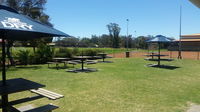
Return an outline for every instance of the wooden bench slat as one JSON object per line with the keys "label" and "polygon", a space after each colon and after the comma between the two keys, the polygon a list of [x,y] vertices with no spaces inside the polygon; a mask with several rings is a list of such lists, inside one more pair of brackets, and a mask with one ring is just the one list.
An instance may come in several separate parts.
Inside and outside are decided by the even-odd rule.
{"label": "wooden bench slat", "polygon": [[45,91],[49,93],[51,93],[58,96],[63,97],[65,96],[51,91],[49,91],[45,89],[39,88],[39,90],[41,90]]}
{"label": "wooden bench slat", "polygon": [[33,92],[46,97],[53,100],[58,99],[54,97],[46,94],[44,93],[39,92],[36,90],[31,90],[31,92]]}
{"label": "wooden bench slat", "polygon": [[48,94],[49,95],[60,98],[61,97],[63,97],[63,95],[58,94],[44,89],[39,88],[41,89],[38,89],[39,92]]}
{"label": "wooden bench slat", "polygon": [[59,98],[61,97],[54,94],[41,90],[37,90],[38,92],[43,93],[47,95],[51,96],[55,98]]}
{"label": "wooden bench slat", "polygon": [[36,93],[36,94],[44,96],[50,99],[54,100],[64,97],[63,95],[50,91],[49,91],[45,89],[40,88],[36,90],[35,89],[29,90],[32,92]]}
{"label": "wooden bench slat", "polygon": [[23,112],[48,112],[58,108],[59,107],[51,104],[47,104],[49,105],[46,105],[39,107],[26,111]]}

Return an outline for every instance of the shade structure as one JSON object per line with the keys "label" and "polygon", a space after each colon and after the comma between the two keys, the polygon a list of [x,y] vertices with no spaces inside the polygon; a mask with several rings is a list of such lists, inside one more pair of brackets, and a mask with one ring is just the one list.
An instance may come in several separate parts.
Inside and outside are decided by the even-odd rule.
{"label": "shade structure", "polygon": [[168,38],[164,36],[160,35],[159,35],[155,37],[154,38],[147,41],[149,43],[165,43],[173,41]]}
{"label": "shade structure", "polygon": [[173,40],[171,40],[168,38],[164,36],[160,35],[157,36],[152,39],[147,41],[149,43],[158,43],[158,55],[159,53],[158,60],[158,66],[160,66],[160,43],[168,43],[172,41]]}
{"label": "shade structure", "polygon": [[[66,37],[70,36],[60,31],[48,26],[41,23],[32,19],[31,18],[18,13],[17,11],[11,8],[4,6],[0,5],[0,37],[2,40],[2,64],[3,62],[2,69],[2,75],[3,85],[0,86],[7,86],[6,83],[6,79],[5,60],[5,40],[29,40],[37,38],[46,37],[51,37],[58,36],[62,37]],[[4,112],[8,112],[8,95],[2,95],[2,111]]]}
{"label": "shade structure", "polygon": [[0,8],[0,31],[6,32],[4,35],[6,39],[19,40],[27,40],[35,38],[46,37],[57,36],[61,36],[65,37],[70,36],[66,34],[53,28],[43,24],[30,18],[30,17],[20,14],[16,11],[8,7],[4,6],[1,5]]}
{"label": "shade structure", "polygon": [[190,0],[191,2],[199,8],[200,8],[200,0]]}

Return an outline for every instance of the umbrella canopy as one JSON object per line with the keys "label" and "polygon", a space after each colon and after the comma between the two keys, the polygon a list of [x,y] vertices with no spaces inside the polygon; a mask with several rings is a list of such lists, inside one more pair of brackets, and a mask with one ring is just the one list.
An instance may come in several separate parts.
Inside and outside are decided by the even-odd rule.
{"label": "umbrella canopy", "polygon": [[[3,86],[6,86],[6,79],[5,60],[5,39],[10,40],[28,40],[36,38],[46,37],[50,37],[59,36],[66,37],[70,36],[66,34],[53,28],[43,24],[28,17],[20,14],[15,10],[11,8],[4,6],[0,5],[0,37],[2,40],[2,72]],[[2,95],[2,111],[4,112],[8,112],[8,95]]]}
{"label": "umbrella canopy", "polygon": [[31,18],[18,13],[18,12],[11,8],[4,6],[0,5],[0,32],[4,31],[4,36],[6,39],[19,40],[28,40],[36,38],[44,37],[48,37],[59,36],[67,37],[70,36],[66,34],[53,28],[43,24],[39,22],[32,19]]}
{"label": "umbrella canopy", "polygon": [[164,36],[160,35],[159,35],[157,36],[152,39],[147,41],[147,42],[152,43],[165,43],[173,41],[168,38]]}
{"label": "umbrella canopy", "polygon": [[200,8],[200,0],[190,0],[193,4]]}

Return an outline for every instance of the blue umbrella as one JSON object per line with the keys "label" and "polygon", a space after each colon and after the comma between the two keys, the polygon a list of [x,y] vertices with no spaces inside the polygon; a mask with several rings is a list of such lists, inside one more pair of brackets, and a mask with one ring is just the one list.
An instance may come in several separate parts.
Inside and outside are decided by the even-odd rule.
{"label": "blue umbrella", "polygon": [[158,53],[158,66],[160,66],[160,43],[167,43],[172,42],[172,40],[166,37],[161,35],[158,35],[152,39],[151,39],[146,42],[151,43],[158,43],[159,48],[158,51],[159,55]]}
{"label": "blue umbrella", "polygon": [[159,35],[155,37],[154,38],[147,41],[149,43],[167,43],[173,41],[168,38],[164,36],[160,35]]}
{"label": "blue umbrella", "polygon": [[43,24],[30,18],[30,17],[19,14],[18,12],[8,7],[4,6],[0,6],[0,30],[1,32],[5,32],[4,35],[4,36],[6,39],[19,40],[28,40],[36,38],[45,37],[60,36],[66,37],[70,36],[66,34],[53,28]]}
{"label": "blue umbrella", "polygon": [[[6,79],[5,60],[5,40],[27,40],[44,37],[52,37],[56,36],[62,37],[66,37],[70,36],[60,31],[48,26],[41,23],[32,19],[31,18],[18,13],[17,11],[11,8],[4,6],[0,5],[0,38],[2,38],[2,60],[3,64],[2,71],[2,77],[4,87],[6,84]],[[3,108],[3,112],[8,112],[7,107],[5,107],[8,101],[8,95],[2,95],[2,105],[4,105]]]}

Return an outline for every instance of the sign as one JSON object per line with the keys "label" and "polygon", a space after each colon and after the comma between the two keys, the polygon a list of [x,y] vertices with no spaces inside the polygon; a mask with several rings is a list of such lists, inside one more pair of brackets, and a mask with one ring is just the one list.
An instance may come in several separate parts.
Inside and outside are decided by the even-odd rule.
{"label": "sign", "polygon": [[6,17],[5,20],[1,21],[1,25],[2,23],[3,27],[8,28],[14,29],[12,28],[17,29],[30,30],[34,30],[32,29],[33,25],[30,25],[24,22],[21,22],[20,19],[14,18],[12,18]]}

